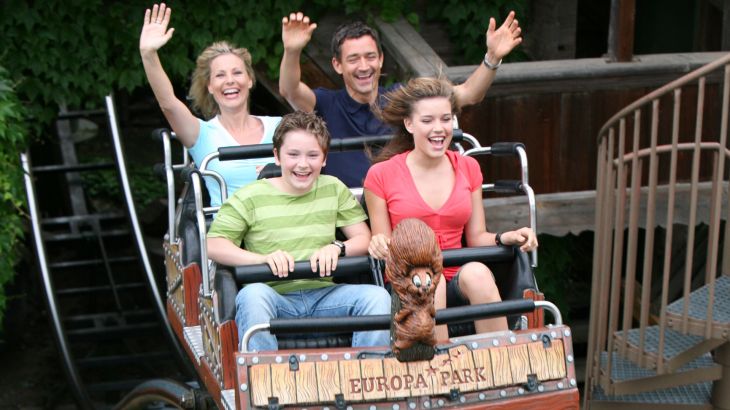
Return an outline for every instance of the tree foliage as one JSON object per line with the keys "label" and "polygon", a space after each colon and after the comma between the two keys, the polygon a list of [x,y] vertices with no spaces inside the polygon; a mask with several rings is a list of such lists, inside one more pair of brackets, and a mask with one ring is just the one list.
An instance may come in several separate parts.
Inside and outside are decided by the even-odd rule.
{"label": "tree foliage", "polygon": [[23,236],[21,215],[24,197],[22,179],[22,172],[19,166],[19,152],[24,149],[27,132],[24,125],[26,120],[25,110],[18,100],[6,70],[0,66],[0,218],[3,222],[0,226],[0,331],[2,327],[2,314],[7,302],[4,287],[13,277],[14,267],[19,256],[17,247]]}
{"label": "tree foliage", "polygon": [[[490,17],[495,18],[498,28],[504,20],[510,11],[514,10],[524,32],[527,13],[527,0],[496,0],[484,1],[470,0],[466,1],[460,0],[445,0],[428,4],[426,19],[431,20],[440,20],[445,22],[452,44],[460,49],[453,54],[462,57],[460,64],[466,65],[475,64],[485,57],[485,33],[488,27]],[[518,47],[504,60],[515,61],[524,60],[527,56]]]}

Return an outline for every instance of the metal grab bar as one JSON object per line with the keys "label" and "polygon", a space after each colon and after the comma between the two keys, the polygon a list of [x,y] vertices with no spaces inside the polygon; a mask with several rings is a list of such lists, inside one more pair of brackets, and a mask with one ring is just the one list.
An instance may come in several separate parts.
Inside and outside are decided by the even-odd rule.
{"label": "metal grab bar", "polygon": [[[319,332],[344,332],[382,330],[389,329],[392,321],[391,315],[371,315],[367,316],[289,319],[274,319],[269,323],[253,325],[244,333],[241,343],[241,352],[245,353],[249,352],[248,347],[251,338],[260,331],[268,331],[273,334],[289,334]],[[562,316],[557,306],[548,301],[535,301],[527,299],[516,300],[441,309],[436,312],[435,324],[439,325],[469,321],[482,318],[502,316],[533,311],[537,308],[547,309],[551,312],[555,320],[555,325],[559,326],[563,324]]]}

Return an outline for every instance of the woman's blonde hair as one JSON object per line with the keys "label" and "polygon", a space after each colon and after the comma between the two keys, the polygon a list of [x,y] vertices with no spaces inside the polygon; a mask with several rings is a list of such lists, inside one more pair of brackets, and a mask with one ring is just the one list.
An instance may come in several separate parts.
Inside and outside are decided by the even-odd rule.
{"label": "woman's blonde hair", "polygon": [[373,106],[374,111],[381,121],[391,126],[394,131],[394,136],[373,159],[374,163],[381,162],[405,151],[414,149],[413,137],[404,126],[404,119],[412,115],[414,105],[422,99],[446,97],[450,102],[452,113],[457,114],[458,110],[453,85],[447,80],[443,78],[430,78],[424,77],[410,80],[406,85],[390,92],[384,96],[385,103],[382,109]]}
{"label": "woman's blonde hair", "polygon": [[193,72],[189,94],[192,101],[192,108],[197,111],[206,119],[210,119],[220,112],[218,105],[213,97],[208,90],[211,71],[210,66],[212,60],[221,55],[228,54],[232,54],[238,57],[243,61],[247,73],[255,86],[255,74],[252,65],[252,59],[250,54],[246,48],[238,48],[224,40],[210,45],[197,57],[196,66]]}

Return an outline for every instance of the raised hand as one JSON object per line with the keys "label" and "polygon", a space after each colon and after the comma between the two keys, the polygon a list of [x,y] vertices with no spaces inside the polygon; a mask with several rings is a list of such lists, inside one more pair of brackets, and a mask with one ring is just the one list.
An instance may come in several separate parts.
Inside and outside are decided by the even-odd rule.
{"label": "raised hand", "polygon": [[494,18],[490,18],[488,29],[486,33],[486,42],[488,57],[491,64],[496,64],[522,42],[521,33],[521,29],[513,11],[511,11],[501,26],[495,30],[496,26],[496,22]]}
{"label": "raised hand", "polygon": [[282,40],[285,50],[292,51],[301,51],[308,43],[311,39],[312,33],[317,27],[317,23],[310,23],[309,17],[300,12],[296,12],[282,18]]}
{"label": "raised hand", "polygon": [[167,43],[173,34],[175,28],[166,29],[169,23],[172,9],[167,7],[163,2],[158,6],[156,3],[151,10],[147,9],[145,13],[142,30],[140,36],[140,42],[139,47],[141,52],[150,51],[156,51]]}

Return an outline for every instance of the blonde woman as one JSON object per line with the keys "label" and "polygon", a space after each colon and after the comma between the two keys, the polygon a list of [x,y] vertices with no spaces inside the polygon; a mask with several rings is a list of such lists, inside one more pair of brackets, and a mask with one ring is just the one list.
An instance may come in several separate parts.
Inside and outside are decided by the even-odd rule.
{"label": "blonde woman", "polygon": [[[173,36],[174,28],[168,28],[172,10],[163,3],[146,10],[139,44],[140,52],[146,76],[163,113],[180,142],[188,149],[196,164],[200,164],[205,156],[224,146],[245,145],[271,143],[274,131],[282,117],[253,116],[249,112],[250,89],[255,85],[255,77],[249,52],[244,48],[238,48],[224,41],[213,43],[198,56],[189,93],[193,108],[200,112],[205,119],[197,118],[182,100],[176,97],[171,83],[162,66],[158,52]],[[208,168],[220,173],[226,181],[229,196],[240,187],[256,179],[258,172],[266,163],[273,162],[273,158],[220,162],[216,160],[210,163]],[[214,180],[206,178],[212,206],[220,206],[220,188]]]}

